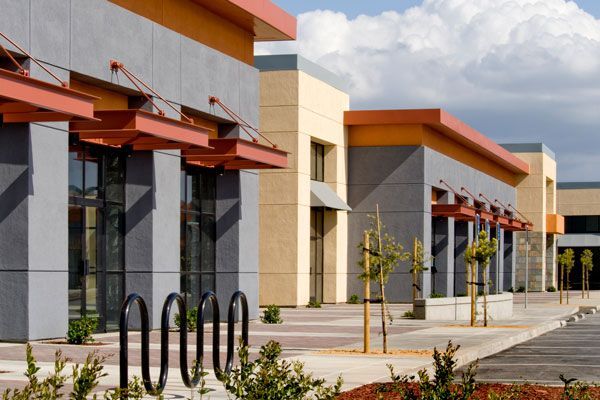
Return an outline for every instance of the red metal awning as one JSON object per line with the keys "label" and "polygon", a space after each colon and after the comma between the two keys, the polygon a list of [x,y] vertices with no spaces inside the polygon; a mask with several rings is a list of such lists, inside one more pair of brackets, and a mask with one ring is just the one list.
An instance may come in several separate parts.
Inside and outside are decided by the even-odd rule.
{"label": "red metal awning", "polygon": [[200,149],[200,148],[181,151],[183,155],[186,159],[188,163],[206,167],[223,167],[227,170],[287,168],[288,164],[287,157],[287,152],[275,148],[239,138],[220,138],[218,139],[210,139],[209,144],[210,148]]}
{"label": "red metal awning", "polygon": [[100,120],[74,122],[70,122],[70,132],[78,134],[81,140],[113,146],[131,145],[134,150],[158,150],[204,148],[209,147],[209,129],[186,122],[138,109],[128,109],[126,110],[111,110],[97,111],[93,114]]}
{"label": "red metal awning", "polygon": [[475,221],[476,210],[472,207],[468,205],[462,204],[432,204],[432,216],[437,217],[451,217],[458,221]]}

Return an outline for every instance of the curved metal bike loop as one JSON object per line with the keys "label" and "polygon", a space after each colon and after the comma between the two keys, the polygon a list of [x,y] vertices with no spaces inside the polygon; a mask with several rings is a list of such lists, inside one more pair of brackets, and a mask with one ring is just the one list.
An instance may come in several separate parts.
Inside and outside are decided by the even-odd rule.
{"label": "curved metal bike loop", "polygon": [[149,363],[149,331],[148,310],[145,302],[141,296],[136,293],[132,293],[126,299],[121,307],[120,322],[120,388],[124,390],[128,388],[128,326],[130,310],[133,303],[137,304],[139,309],[141,322],[141,358],[142,380],[147,391],[154,391],[151,382]]}
{"label": "curved metal bike loop", "polygon": [[225,370],[221,369],[220,356],[220,315],[218,301],[216,295],[212,292],[206,292],[202,297],[198,309],[198,340],[197,349],[200,349],[199,358],[203,359],[204,331],[204,323],[206,312],[206,304],[210,302],[213,313],[212,317],[213,327],[213,347],[212,351],[213,359],[213,369],[217,378],[220,379],[223,374],[229,374],[233,366],[235,344],[234,344],[236,311],[241,303],[242,313],[242,344],[248,347],[248,330],[249,322],[247,298],[243,292],[237,291],[232,296],[229,304],[228,315],[227,350],[227,354]]}

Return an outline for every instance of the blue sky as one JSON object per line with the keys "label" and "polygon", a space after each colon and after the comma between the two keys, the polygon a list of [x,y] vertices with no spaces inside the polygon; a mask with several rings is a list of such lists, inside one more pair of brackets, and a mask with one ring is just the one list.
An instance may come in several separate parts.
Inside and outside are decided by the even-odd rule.
{"label": "blue sky", "polygon": [[[402,11],[412,6],[421,4],[422,0],[375,0],[371,1],[365,0],[275,0],[273,1],[288,12],[295,15],[305,12],[317,9],[327,9],[344,12],[348,17],[352,18],[360,14],[374,15],[389,10]],[[597,18],[600,18],[600,0],[576,0],[575,2],[583,9]]]}

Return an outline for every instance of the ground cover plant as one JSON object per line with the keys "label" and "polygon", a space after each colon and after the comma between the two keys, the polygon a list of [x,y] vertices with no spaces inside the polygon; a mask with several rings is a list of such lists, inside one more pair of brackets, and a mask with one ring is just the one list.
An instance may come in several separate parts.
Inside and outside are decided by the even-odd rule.
{"label": "ground cover plant", "polygon": [[280,309],[281,308],[276,305],[270,305],[263,311],[263,315],[260,318],[263,323],[268,324],[279,324],[283,323],[283,320],[280,315]]}
{"label": "ground cover plant", "polygon": [[600,399],[600,388],[591,386],[573,379],[568,379],[560,375],[564,387],[552,387],[528,384],[518,385],[476,383],[476,375],[478,362],[471,363],[458,381],[455,369],[457,365],[456,354],[460,346],[454,346],[450,341],[444,353],[434,349],[433,376],[425,369],[418,372],[417,376],[397,375],[392,366],[388,365],[390,372],[390,383],[377,383],[369,384],[341,394],[336,400],[508,400],[587,400]]}
{"label": "ground cover plant", "polygon": [[98,327],[98,319],[84,316],[81,319],[70,321],[68,326],[67,337],[66,336],[67,343],[72,344],[80,345],[94,342],[94,339],[92,335]]}
{"label": "ground cover plant", "polygon": [[[186,314],[187,326],[187,330],[190,332],[195,332],[197,327],[197,320],[198,308],[194,307],[187,310]],[[175,313],[174,320],[176,326],[181,330],[181,317],[179,313]]]}
{"label": "ground cover plant", "polygon": [[360,304],[360,299],[358,295],[354,294],[352,294],[349,299],[347,303],[350,304]]}

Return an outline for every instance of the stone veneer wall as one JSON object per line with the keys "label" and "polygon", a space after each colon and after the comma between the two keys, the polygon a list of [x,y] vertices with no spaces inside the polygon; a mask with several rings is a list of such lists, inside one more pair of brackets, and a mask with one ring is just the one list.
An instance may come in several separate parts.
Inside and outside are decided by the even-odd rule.
{"label": "stone veneer wall", "polygon": [[[528,291],[538,291],[545,290],[546,286],[546,235],[541,232],[529,232],[529,282]],[[517,265],[522,266],[516,270],[516,276],[515,289],[521,286],[525,286],[526,240],[526,232],[516,232],[517,244]]]}

